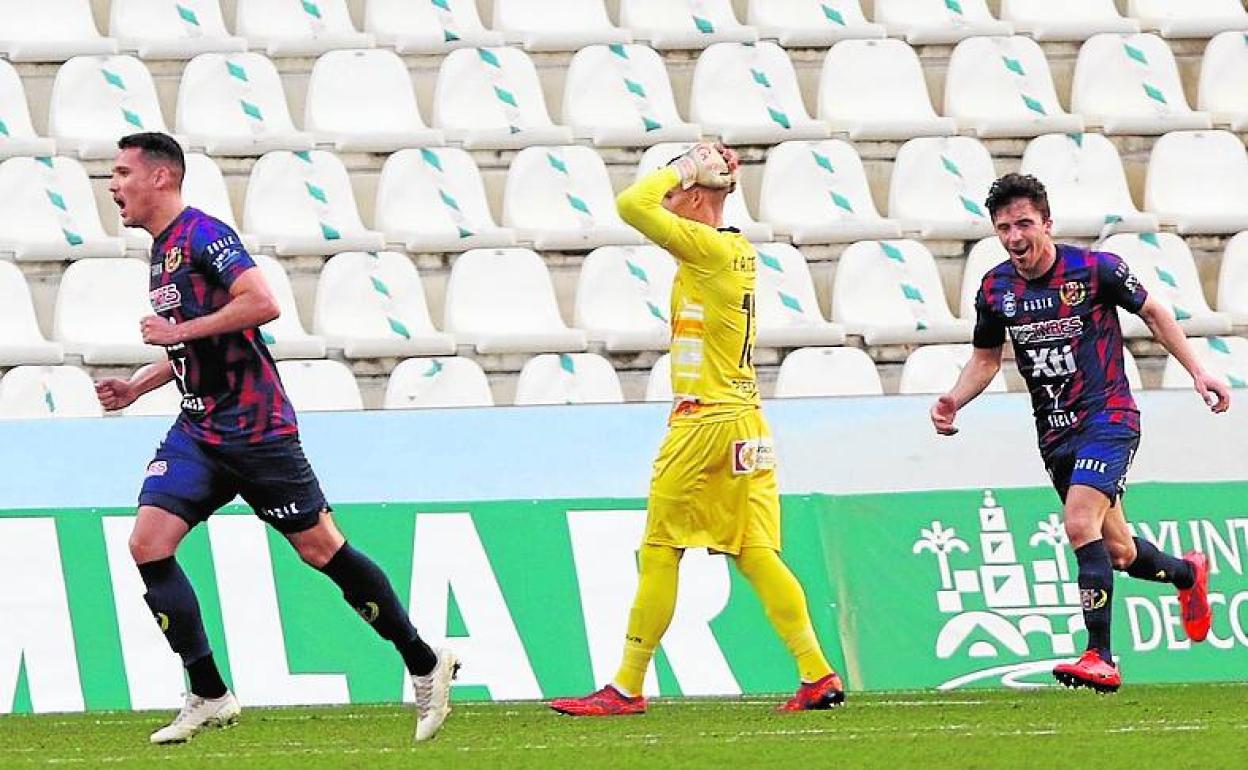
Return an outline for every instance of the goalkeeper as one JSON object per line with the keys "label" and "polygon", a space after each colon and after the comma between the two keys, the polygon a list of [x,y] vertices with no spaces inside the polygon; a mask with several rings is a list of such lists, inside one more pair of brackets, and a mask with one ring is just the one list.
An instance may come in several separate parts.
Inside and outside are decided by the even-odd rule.
{"label": "goalkeeper", "polygon": [[735,187],[739,160],[735,152],[721,145],[703,142],[620,193],[616,203],[623,219],[674,256],[679,264],[671,294],[671,369],[674,398],[667,435],[654,464],[644,537],[641,545],[639,586],[630,614],[622,664],[613,682],[586,697],[556,699],[551,708],[578,717],[644,713],[643,680],[656,648],[672,618],[676,600],[679,563],[686,548],[702,548],[730,555],[757,593],[773,626],[797,661],[802,685],[781,710],[794,711],[830,708],[844,701],[843,684],[824,657],[813,629],[800,583],[780,558],[780,511],[773,440],[761,410],[752,355],[755,336],[755,249],[736,229],[721,227],[725,198]]}

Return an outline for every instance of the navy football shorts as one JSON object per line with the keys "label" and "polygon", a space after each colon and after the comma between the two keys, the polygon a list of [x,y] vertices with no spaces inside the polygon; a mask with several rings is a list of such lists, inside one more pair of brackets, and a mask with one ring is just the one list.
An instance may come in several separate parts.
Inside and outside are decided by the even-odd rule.
{"label": "navy football shorts", "polygon": [[263,443],[231,446],[214,446],[198,442],[174,425],[149,463],[138,504],[160,507],[176,515],[194,527],[238,495],[250,505],[258,517],[285,535],[308,530],[318,522],[320,513],[329,507],[297,436],[284,436]]}
{"label": "navy football shorts", "polygon": [[1064,503],[1070,486],[1083,485],[1097,489],[1108,497],[1112,505],[1126,491],[1126,477],[1140,440],[1140,433],[1132,426],[1096,417],[1079,431],[1071,435],[1054,447],[1042,453],[1046,468],[1059,495]]}

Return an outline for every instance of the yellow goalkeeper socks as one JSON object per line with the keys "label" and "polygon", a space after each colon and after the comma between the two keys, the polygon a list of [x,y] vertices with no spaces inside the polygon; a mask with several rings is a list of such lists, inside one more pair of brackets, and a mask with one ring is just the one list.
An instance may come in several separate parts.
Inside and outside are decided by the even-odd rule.
{"label": "yellow goalkeeper socks", "polygon": [[683,551],[674,547],[642,544],[639,555],[640,571],[638,588],[630,614],[623,659],[614,681],[616,687],[629,697],[640,695],[643,691],[645,675],[659,641],[668,628],[674,612],[677,592],[679,564]]}
{"label": "yellow goalkeeper socks", "polygon": [[803,589],[793,574],[773,549],[760,547],[743,548],[736,560],[739,568],[754,588],[774,628],[796,660],[802,682],[814,682],[833,672],[821,650],[810,619]]}

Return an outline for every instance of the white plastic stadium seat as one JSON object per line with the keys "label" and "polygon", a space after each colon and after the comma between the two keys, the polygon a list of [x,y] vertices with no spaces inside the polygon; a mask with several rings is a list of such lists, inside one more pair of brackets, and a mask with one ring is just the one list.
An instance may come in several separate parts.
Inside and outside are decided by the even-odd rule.
{"label": "white plastic stadium seat", "polygon": [[1230,314],[1236,326],[1248,325],[1248,231],[1235,236],[1227,243],[1220,267],[1216,305],[1219,311]]}
{"label": "white plastic stadium seat", "polygon": [[622,403],[624,399],[618,377],[610,362],[601,356],[590,353],[540,354],[526,362],[519,375],[516,385],[515,405],[604,403]]}
{"label": "white plastic stadium seat", "polygon": [[10,370],[0,381],[0,419],[64,418],[69,417],[99,417],[104,413],[95,393],[93,381],[86,372],[75,366],[19,366]]}
{"label": "white plastic stadium seat", "polygon": [[435,2],[412,2],[408,0],[369,0],[365,5],[364,30],[375,37],[378,44],[393,47],[398,54],[428,54],[441,53],[460,47],[500,46],[504,44],[503,34],[483,28],[475,0],[439,0]]}
{"label": "white plastic stadium seat", "polygon": [[994,235],[982,239],[975,244],[968,255],[964,267],[960,293],[958,317],[972,322],[976,320],[975,298],[987,272],[1008,259],[1008,254],[998,238]]}
{"label": "white plastic stadium seat", "polygon": [[670,343],[670,296],[677,265],[671,255],[657,245],[623,247],[611,246],[597,248],[585,258],[579,275],[575,298],[574,326],[585,331],[590,343],[601,343],[609,352],[624,351],[666,350]]}
{"label": "white plastic stadium seat", "polygon": [[910,44],[944,44],[955,43],[967,37],[978,36],[1011,35],[1013,30],[1012,24],[996,20],[989,11],[985,0],[874,0],[876,22],[884,24],[891,36],[903,36]]}
{"label": "white plastic stadium seat", "polygon": [[862,349],[843,347],[809,347],[792,351],[784,359],[778,371],[775,390],[775,398],[838,396],[883,395],[883,388],[879,374],[870,356]]}
{"label": "white plastic stadium seat", "polygon": [[[1199,110],[1211,112],[1215,125],[1240,132],[1248,131],[1248,32],[1222,32],[1209,41],[1203,56],[1198,90],[1197,105]],[[4,145],[0,142],[0,153]]]}
{"label": "white plastic stadium seat", "polygon": [[451,337],[436,330],[430,317],[422,282],[415,266],[405,255],[393,252],[345,252],[332,257],[324,266],[319,277],[315,299],[313,330],[327,341],[328,347],[342,349],[346,358],[367,358],[421,355],[454,354],[455,347]]}
{"label": "white plastic stadium seat", "polygon": [[63,360],[63,352],[60,344],[45,339],[37,321],[30,290],[20,269],[12,262],[0,261],[0,367],[18,364],[60,364]]}
{"label": "white plastic stadium seat", "polygon": [[1137,20],[1121,17],[1113,0],[1001,0],[1001,19],[1013,24],[1017,32],[1027,34],[1038,41],[1082,41],[1098,33],[1133,33],[1141,31]]}
{"label": "white plastic stadium seat", "polygon": [[[1173,315],[1189,337],[1231,332],[1231,315],[1211,310],[1206,301],[1193,256],[1185,241],[1174,233],[1149,233],[1129,234],[1123,233],[1106,239],[1100,249],[1121,256],[1153,298],[1172,310]],[[1124,337],[1146,337],[1151,334],[1142,319],[1125,311],[1119,313]]]}
{"label": "white plastic stadium seat", "polygon": [[992,224],[984,202],[996,175],[993,159],[983,144],[971,137],[915,138],[905,143],[897,153],[889,186],[888,215],[907,229],[917,230],[926,238],[976,239],[992,233]]}
{"label": "white plastic stadium seat", "polygon": [[884,39],[886,32],[885,26],[868,22],[864,17],[859,0],[749,0],[746,23],[758,29],[761,37],[776,40],[785,48],[821,48],[846,39]]}
{"label": "white plastic stadium seat", "polygon": [[1137,361],[1131,351],[1124,346],[1123,350],[1124,368],[1129,386],[1132,390],[1137,392],[1144,389],[1143,381],[1139,370]]}
{"label": "white plastic stadium seat", "polygon": [[390,156],[383,165],[375,200],[375,228],[383,232],[387,243],[400,245],[410,252],[461,251],[470,248],[511,246],[516,242],[513,230],[499,227],[493,220],[480,173],[470,154],[460,148],[422,148],[402,150]]}
{"label": "white plastic stadium seat", "polygon": [[437,358],[411,358],[399,363],[389,375],[382,408],[391,409],[494,406],[494,401],[487,377],[479,364],[471,359],[453,356]]}
{"label": "white plastic stadium seat", "polygon": [[652,48],[635,44],[590,45],[577,52],[568,66],[563,95],[562,120],[579,137],[589,137],[596,146],[648,146],[659,142],[680,141],[698,141],[701,133],[700,126],[684,122],[677,110],[667,71],[659,54]]}
{"label": "white plastic stadium seat", "polygon": [[254,254],[253,259],[261,270],[266,281],[280,308],[280,314],[278,318],[260,327],[261,336],[275,358],[319,358],[325,356],[326,344],[321,337],[308,334],[299,318],[298,309],[289,278],[280,262],[272,256],[261,254]]}
{"label": "white plastic stadium seat", "polygon": [[1099,126],[1107,134],[1161,134],[1172,130],[1210,128],[1211,122],[1208,114],[1191,110],[1185,97],[1174,55],[1164,40],[1152,34],[1098,34],[1089,39],[1080,49],[1073,75],[1071,111],[1082,116],[1088,127]]}
{"label": "white plastic stadium seat", "polygon": [[[756,221],[750,214],[745,200],[743,185],[738,184],[737,188],[728,195],[725,201],[723,215],[724,225],[738,229],[748,240],[756,242],[767,242],[773,240],[773,230],[769,224]],[[687,151],[692,143],[662,143],[648,148],[641,157],[635,179],[639,179],[646,174],[658,168]]]}
{"label": "white plastic stadium seat", "polygon": [[503,225],[514,229],[521,240],[529,240],[538,250],[587,249],[604,245],[641,244],[642,236],[623,222],[616,211],[613,192],[605,163],[592,148],[581,146],[561,147],[529,147],[517,153],[508,170],[503,199]]}
{"label": "white plastic stadium seat", "polygon": [[310,150],[313,146],[312,134],[296,130],[289,113],[280,75],[272,62],[260,53],[206,53],[195,57],[187,64],[179,85],[176,115],[176,130],[187,137],[187,145],[193,149],[202,149],[212,155],[260,155],[272,150]]}
{"label": "white plastic stadium seat", "polygon": [[1248,13],[1241,0],[1128,0],[1128,14],[1137,19],[1146,29],[1157,29],[1164,38],[1207,38],[1224,31],[1248,31]]}
{"label": "white plastic stadium seat", "polygon": [[863,239],[897,237],[901,236],[901,227],[896,221],[881,218],[875,207],[862,163],[852,145],[838,138],[817,142],[785,142],[770,149],[764,168],[759,200],[760,218],[770,223],[776,233],[787,235],[796,244],[843,242]]}
{"label": "white plastic stadium seat", "polygon": [[690,118],[708,131],[718,133],[727,144],[769,144],[792,139],[820,139],[830,135],[829,127],[811,119],[803,102],[794,68],[784,50],[772,42],[763,41],[755,44],[718,43],[709,47],[699,55],[693,74],[690,102]]}
{"label": "white plastic stadium seat", "polygon": [[[1203,339],[1193,339],[1188,342],[1196,354],[1197,359],[1206,370],[1229,386],[1235,389],[1248,388],[1248,339],[1236,336],[1216,336]],[[1172,355],[1167,357],[1162,379],[1162,388],[1191,388],[1193,383],[1190,375]]]}
{"label": "white plastic stadium seat", "polygon": [[52,88],[49,111],[49,132],[63,151],[75,152],[81,158],[113,158],[117,151],[116,140],[125,135],[142,131],[168,132],[151,74],[141,61],[131,56],[78,56],[67,61],[58,69]]}
{"label": "white plastic stadium seat", "polygon": [[264,51],[270,56],[315,56],[329,50],[373,47],[374,41],[371,35],[358,32],[353,26],[345,0],[237,0],[236,32],[247,39],[249,47]]}
{"label": "white plastic stadium seat", "polygon": [[253,166],[248,182],[243,215],[244,229],[258,238],[263,245],[273,247],[278,255],[323,255],[352,250],[375,251],[383,248],[383,237],[379,234],[365,229],[360,219],[349,177],[341,161],[329,151],[316,150],[309,152],[276,151],[265,154]]}
{"label": "white plastic stadium seat", "polygon": [[428,128],[421,116],[406,65],[395,52],[383,49],[330,51],[318,58],[309,77],[303,125],[322,142],[332,142],[338,152],[387,152],[402,148],[444,144],[442,131]]}
{"label": "white plastic stadium seat", "polygon": [[85,364],[131,364],[151,362],[164,359],[166,354],[162,348],[145,344],[142,340],[139,324],[142,318],[153,314],[149,296],[149,265],[146,261],[124,258],[102,258],[75,262],[66,268],[57,293],[54,316],[53,337],[61,343],[67,353],[81,355]]}
{"label": "white plastic stadium seat", "polygon": [[508,249],[475,249],[465,252],[454,261],[445,291],[443,330],[453,334],[460,345],[473,345],[480,354],[528,352],[574,352],[586,349],[586,337],[583,331],[568,328],[560,316],[550,275],[540,256],[528,249],[512,248]]}
{"label": "white plastic stadium seat", "polygon": [[95,55],[116,53],[118,49],[115,39],[102,37],[93,19],[90,0],[0,0],[0,55],[13,62],[60,62],[77,55]]}
{"label": "white plastic stadium seat", "polygon": [[619,9],[621,27],[631,29],[635,38],[647,40],[655,49],[699,49],[718,42],[751,42],[758,39],[757,30],[740,24],[733,11],[731,0],[620,0]]}
{"label": "white plastic stadium seat", "polygon": [[135,52],[141,59],[189,59],[201,53],[214,52],[240,52],[246,50],[246,40],[230,35],[225,26],[219,0],[112,0],[109,21],[109,34],[116,38],[121,50]]}
{"label": "white plastic stadium seat", "polygon": [[867,345],[970,341],[973,326],[972,322],[953,318],[946,301],[934,257],[923,244],[912,240],[894,241],[861,241],[848,246],[840,257],[833,289],[832,306],[833,321],[842,324],[850,334],[862,335]]}
{"label": "white plastic stadium seat", "polygon": [[820,120],[829,122],[833,131],[846,131],[852,140],[902,140],[920,136],[942,136],[955,134],[958,126],[952,118],[938,116],[933,108],[917,53],[905,42],[893,39],[879,40],[850,40],[837,43],[825,54],[819,82],[817,115]]}
{"label": "white plastic stadium seat", "polygon": [[1248,154],[1242,141],[1234,134],[1224,131],[1183,131],[1170,133],[1158,139],[1151,153],[1145,185],[1144,209],[1157,215],[1163,225],[1173,225],[1180,234],[1228,234],[1248,229]]}
{"label": "white plastic stadium seat", "polygon": [[756,244],[756,309],[757,327],[756,346],[790,348],[809,345],[837,345],[844,342],[844,328],[826,321],[819,307],[814,285],[805,258],[800,251],[786,243]]}
{"label": "white plastic stadium seat", "polygon": [[49,156],[55,154],[55,143],[52,139],[37,136],[32,123],[25,90],[20,77],[14,67],[6,61],[0,60],[0,159],[16,156]]}
{"label": "white plastic stadium seat", "polygon": [[0,254],[8,254],[19,260],[61,260],[85,257],[121,257],[125,251],[122,239],[105,235],[88,176],[79,161],[65,157],[13,157],[0,163]]}
{"label": "white plastic stadium seat", "polygon": [[1100,134],[1086,133],[1040,135],[1029,143],[1022,157],[1021,173],[1035,175],[1048,190],[1054,236],[1096,236],[1107,230],[1113,232],[1150,232],[1159,229],[1156,215],[1140,213],[1132,199],[1125,172],[1117,149],[1111,140]]}
{"label": "white plastic stadium seat", "polygon": [[648,402],[671,402],[673,398],[671,379],[670,353],[665,353],[656,360],[652,367],[648,377],[644,400]]}
{"label": "white plastic stadium seat", "polygon": [[362,395],[351,369],[339,361],[323,360],[283,360],[276,363],[285,392],[297,413],[317,411],[350,411],[363,409]]}
{"label": "white plastic stadium seat", "polygon": [[[903,366],[899,386],[899,394],[935,394],[947,392],[955,383],[962,370],[970,360],[973,350],[970,344],[924,345],[916,349],[908,356]],[[1003,368],[990,382],[984,393],[1003,393],[1007,391]]]}
{"label": "white plastic stadium seat", "polygon": [[1019,35],[1010,37],[970,38],[959,43],[950,57],[945,88],[944,113],[980,137],[1028,137],[1053,132],[1081,132],[1084,124],[1079,116],[1066,113],[1059,102],[1048,62],[1038,43],[1028,37]]}
{"label": "white plastic stadium seat", "polygon": [[610,22],[603,0],[494,0],[492,28],[521,43],[527,51],[575,51],[587,45],[631,42],[632,36],[628,30],[617,27]]}
{"label": "white plastic stadium seat", "polygon": [[565,144],[572,142],[572,132],[567,127],[554,125],[550,118],[537,72],[532,60],[522,50],[502,47],[453,50],[442,61],[435,88],[432,123],[450,140],[462,142],[466,149],[509,149],[542,144]]}
{"label": "white plastic stadium seat", "polygon": [[182,395],[177,387],[176,382],[171,381],[141,396],[133,403],[122,411],[125,416],[175,415],[180,412]]}

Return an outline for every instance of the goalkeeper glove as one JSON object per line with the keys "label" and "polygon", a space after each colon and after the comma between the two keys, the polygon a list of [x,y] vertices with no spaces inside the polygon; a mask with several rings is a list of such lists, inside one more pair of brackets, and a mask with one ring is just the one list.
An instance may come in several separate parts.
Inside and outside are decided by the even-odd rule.
{"label": "goalkeeper glove", "polygon": [[718,143],[701,142],[691,147],[687,152],[676,158],[671,163],[680,175],[682,190],[697,185],[713,189],[726,189],[730,191],[736,187],[736,163],[730,163],[730,155],[735,160],[735,153]]}

